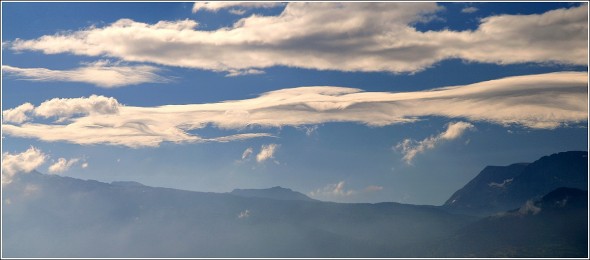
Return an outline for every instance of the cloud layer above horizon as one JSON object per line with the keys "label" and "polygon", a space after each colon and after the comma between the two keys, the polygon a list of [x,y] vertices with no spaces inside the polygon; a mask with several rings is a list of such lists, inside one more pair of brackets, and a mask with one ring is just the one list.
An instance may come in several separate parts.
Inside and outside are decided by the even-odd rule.
{"label": "cloud layer above horizon", "polygon": [[[587,65],[588,9],[587,3],[573,8],[552,10],[542,14],[520,15],[499,15],[482,18],[476,30],[457,31],[443,30],[421,32],[413,26],[418,23],[426,23],[435,18],[441,7],[434,3],[311,3],[293,2],[287,4],[281,14],[274,16],[253,15],[238,20],[233,26],[210,31],[199,29],[199,23],[193,20],[161,21],[151,24],[126,19],[122,19],[103,27],[94,26],[76,31],[43,36],[36,39],[16,39],[6,43],[6,47],[15,51],[40,51],[46,54],[68,53],[78,55],[116,58],[129,62],[146,62],[163,65],[226,72],[231,76],[259,73],[265,68],[281,66],[323,70],[360,71],[417,72],[444,60],[456,58],[473,62],[508,64],[533,62]],[[193,11],[204,10],[213,11],[231,6],[219,6],[212,3],[193,7]]]}
{"label": "cloud layer above horizon", "polygon": [[[79,144],[98,144],[121,145],[131,147],[157,146],[163,142],[186,143],[215,141],[224,142],[260,137],[273,137],[267,133],[242,133],[246,130],[290,126],[294,127],[332,122],[349,122],[377,126],[408,123],[434,116],[473,121],[481,121],[503,125],[518,125],[531,128],[550,129],[570,124],[587,121],[588,85],[586,72],[561,72],[511,77],[467,85],[447,87],[423,91],[394,93],[390,92],[365,92],[359,89],[325,86],[291,88],[267,92],[255,98],[202,104],[172,105],[153,107],[139,107],[120,104],[115,98],[94,95],[87,97],[66,99],[54,98],[35,106],[29,103],[3,111],[4,134],[16,137],[33,138],[49,142],[62,141]],[[192,132],[206,127],[236,130],[236,135],[209,138],[204,138]],[[49,118],[56,121],[47,122]]]}

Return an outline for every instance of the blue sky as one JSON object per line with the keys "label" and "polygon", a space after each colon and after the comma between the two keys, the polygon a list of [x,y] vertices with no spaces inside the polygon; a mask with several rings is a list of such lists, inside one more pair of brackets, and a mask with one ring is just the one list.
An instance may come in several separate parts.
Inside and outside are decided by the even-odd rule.
{"label": "blue sky", "polygon": [[439,205],[487,165],[505,165],[517,162],[530,162],[544,155],[567,150],[587,150],[587,77],[587,5],[580,3],[257,3],[227,5],[216,3],[2,3],[2,44],[3,184],[18,173],[35,168],[41,172],[101,181],[134,180],[149,185],[203,191],[226,192],[236,188],[288,187],[319,199],[344,202],[375,202],[386,201]]}

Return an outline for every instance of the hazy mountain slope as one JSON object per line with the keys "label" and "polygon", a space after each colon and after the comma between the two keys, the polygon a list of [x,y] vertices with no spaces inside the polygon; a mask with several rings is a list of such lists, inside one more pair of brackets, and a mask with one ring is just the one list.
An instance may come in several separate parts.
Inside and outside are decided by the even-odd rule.
{"label": "hazy mountain slope", "polygon": [[570,188],[558,188],[534,203],[530,200],[518,209],[485,218],[466,227],[447,239],[438,241],[432,244],[433,251],[429,252],[432,256],[464,257],[587,257],[588,243],[588,204],[587,191]]}
{"label": "hazy mountain slope", "polygon": [[316,201],[301,193],[292,190],[287,188],[283,188],[279,186],[266,189],[234,189],[230,194],[238,196],[249,197],[253,197],[266,198],[280,200],[295,200],[312,201]]}
{"label": "hazy mountain slope", "polygon": [[482,172],[466,185],[451,196],[443,206],[450,211],[470,214],[485,215],[512,209],[518,207],[529,199],[538,198],[558,187],[569,187],[583,189],[587,189],[588,177],[588,152],[572,151],[545,156],[530,164],[515,164],[503,167],[493,166],[486,167]]}
{"label": "hazy mountain slope", "polygon": [[286,257],[352,257],[405,256],[398,250],[407,244],[444,236],[464,225],[469,218],[450,214],[436,208],[392,203],[368,204],[347,204],[294,200],[277,200],[212,193],[193,192],[136,185],[116,185],[36,173],[20,174],[10,185],[4,188],[3,233],[4,257]]}

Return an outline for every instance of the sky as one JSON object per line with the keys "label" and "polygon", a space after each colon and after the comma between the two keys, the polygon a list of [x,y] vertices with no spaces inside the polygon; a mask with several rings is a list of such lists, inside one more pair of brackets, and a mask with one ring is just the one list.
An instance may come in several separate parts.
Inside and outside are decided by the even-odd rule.
{"label": "sky", "polygon": [[229,2],[93,2],[2,2],[2,185],[9,185],[13,177],[35,169],[43,173],[108,182],[130,180],[153,186],[211,192],[228,192],[236,188],[286,187],[320,200],[343,202],[393,202],[440,205],[487,166],[527,162],[561,151],[588,150],[588,4],[578,2],[540,3],[383,2],[379,3]]}

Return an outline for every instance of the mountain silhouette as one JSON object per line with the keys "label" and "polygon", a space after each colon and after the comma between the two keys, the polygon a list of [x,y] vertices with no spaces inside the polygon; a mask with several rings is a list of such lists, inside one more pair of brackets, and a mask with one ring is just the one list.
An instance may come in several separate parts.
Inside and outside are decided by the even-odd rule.
{"label": "mountain silhouette", "polygon": [[461,189],[457,191],[444,203],[443,207],[453,212],[478,215],[487,215],[512,209],[518,207],[528,200],[538,198],[559,187],[568,187],[582,189],[586,189],[588,181],[588,152],[572,151],[545,156],[532,163],[520,163],[507,166],[488,166],[477,176]]}
{"label": "mountain silhouette", "polygon": [[389,202],[379,203],[337,203],[314,200],[299,192],[277,186],[269,189],[237,189],[228,193],[199,192],[146,186],[130,180],[107,183],[33,172],[16,174],[11,184],[2,187],[2,229],[3,257],[74,257],[153,257],[358,257],[587,257],[588,202],[587,197],[587,152],[566,152],[543,157],[530,164],[520,163],[502,167],[488,166],[475,178],[458,191],[442,206],[414,205]]}

